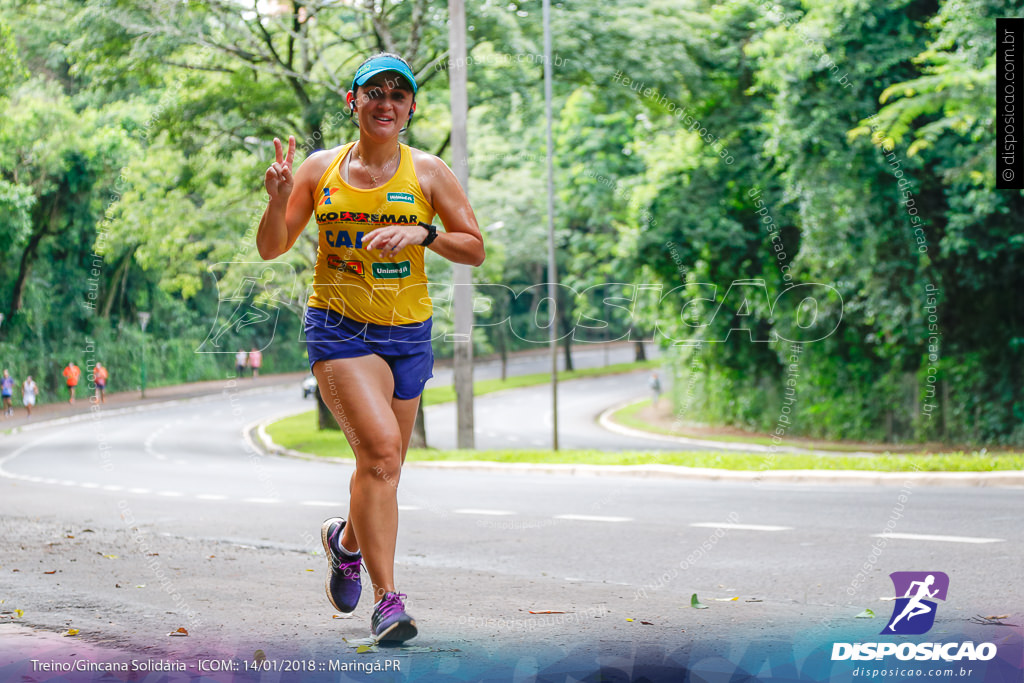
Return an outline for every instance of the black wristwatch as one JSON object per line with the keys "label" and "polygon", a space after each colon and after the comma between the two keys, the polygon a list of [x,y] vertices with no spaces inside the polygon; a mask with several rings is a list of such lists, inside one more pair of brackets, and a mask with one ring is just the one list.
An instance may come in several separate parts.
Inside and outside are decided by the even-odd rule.
{"label": "black wristwatch", "polygon": [[421,246],[429,246],[437,237],[438,232],[436,226],[418,221],[419,226],[427,229],[428,233],[424,240],[421,242]]}

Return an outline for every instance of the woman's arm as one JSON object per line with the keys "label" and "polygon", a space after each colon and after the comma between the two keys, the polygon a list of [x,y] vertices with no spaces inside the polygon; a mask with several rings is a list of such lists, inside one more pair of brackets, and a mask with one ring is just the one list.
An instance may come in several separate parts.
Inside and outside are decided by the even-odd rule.
{"label": "woman's arm", "polygon": [[433,157],[431,161],[430,189],[428,194],[437,213],[444,225],[444,232],[440,232],[432,244],[427,247],[452,262],[474,266],[482,265],[486,255],[482,237],[474,212],[464,191],[451,169],[439,158]]}
{"label": "woman's arm", "polygon": [[[452,262],[474,266],[480,266],[486,257],[481,233],[470,203],[454,174],[442,160],[434,156],[415,151],[419,156],[415,164],[417,175],[422,191],[444,224],[445,231],[439,231],[435,240],[427,247]],[[366,234],[363,241],[364,249],[380,249],[383,256],[395,256],[403,247],[421,244],[428,234],[427,229],[416,225],[403,226],[393,225],[375,229]]]}
{"label": "woman's arm", "polygon": [[289,250],[294,244],[308,222],[313,210],[313,202],[311,182],[316,183],[314,164],[309,164],[310,156],[292,176],[292,169],[296,140],[290,135],[287,155],[283,155],[283,148],[279,139],[274,139],[276,160],[266,171],[265,184],[269,197],[268,205],[261,219],[256,238],[257,248],[262,259],[269,260],[276,258]]}

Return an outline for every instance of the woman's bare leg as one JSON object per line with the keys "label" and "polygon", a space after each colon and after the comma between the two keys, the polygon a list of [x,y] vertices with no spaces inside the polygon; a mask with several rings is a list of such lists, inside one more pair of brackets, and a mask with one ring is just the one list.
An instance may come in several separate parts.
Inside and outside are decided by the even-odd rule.
{"label": "woman's bare leg", "polygon": [[350,481],[350,503],[349,516],[341,541],[346,550],[360,550],[373,584],[375,601],[380,600],[386,592],[394,592],[394,560],[398,524],[397,491],[401,470],[412,429],[418,398],[405,401],[393,398],[394,383],[390,368],[384,360],[374,354],[355,358],[320,361],[313,368],[323,398],[345,433],[356,456],[356,469]]}

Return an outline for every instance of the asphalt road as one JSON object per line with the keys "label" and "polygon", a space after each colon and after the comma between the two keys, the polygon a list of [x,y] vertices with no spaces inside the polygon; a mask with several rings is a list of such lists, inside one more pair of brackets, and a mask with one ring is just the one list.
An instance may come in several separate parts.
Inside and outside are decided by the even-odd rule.
{"label": "asphalt road", "polygon": [[[399,585],[422,628],[415,650],[359,655],[344,641],[368,635],[369,600],[350,617],[335,619],[323,593],[324,562],[317,532],[322,518],[345,511],[349,466],[265,456],[251,450],[241,435],[247,425],[300,404],[298,389],[244,391],[227,381],[217,395],[118,415],[108,415],[0,438],[0,609],[13,623],[54,632],[77,627],[73,649],[50,648],[52,658],[101,647],[116,648],[108,657],[170,657],[193,663],[219,658],[250,659],[259,648],[273,661],[296,657],[328,662],[397,656],[405,677],[444,680],[524,680],[541,673],[553,680],[581,679],[600,670],[606,680],[660,671],[666,676],[733,666],[745,671],[804,666],[837,639],[876,639],[893,604],[890,571],[945,571],[951,578],[949,598],[937,613],[935,632],[993,640],[1012,650],[1020,642],[1021,628],[972,626],[970,616],[1010,614],[1009,623],[1024,624],[1024,591],[1019,580],[1024,543],[1020,488],[808,486],[406,468],[400,490],[402,520],[397,561]],[[0,679],[27,671],[26,657],[48,647],[46,638],[6,635],[0,647]],[[695,591],[710,609],[693,610],[688,602]],[[854,619],[867,606],[878,619]],[[188,637],[167,636],[181,626]],[[905,537],[878,538],[886,530]]]}

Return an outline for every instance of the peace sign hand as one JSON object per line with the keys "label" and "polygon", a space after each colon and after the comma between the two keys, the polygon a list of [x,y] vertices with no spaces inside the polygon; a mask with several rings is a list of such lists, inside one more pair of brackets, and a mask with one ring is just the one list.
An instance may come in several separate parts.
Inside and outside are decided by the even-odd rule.
{"label": "peace sign hand", "polygon": [[289,143],[287,155],[283,155],[283,147],[281,142],[278,138],[274,139],[276,161],[268,168],[265,178],[265,186],[272,202],[282,199],[287,200],[291,193],[293,188],[292,166],[296,145],[294,136],[289,136]]}

